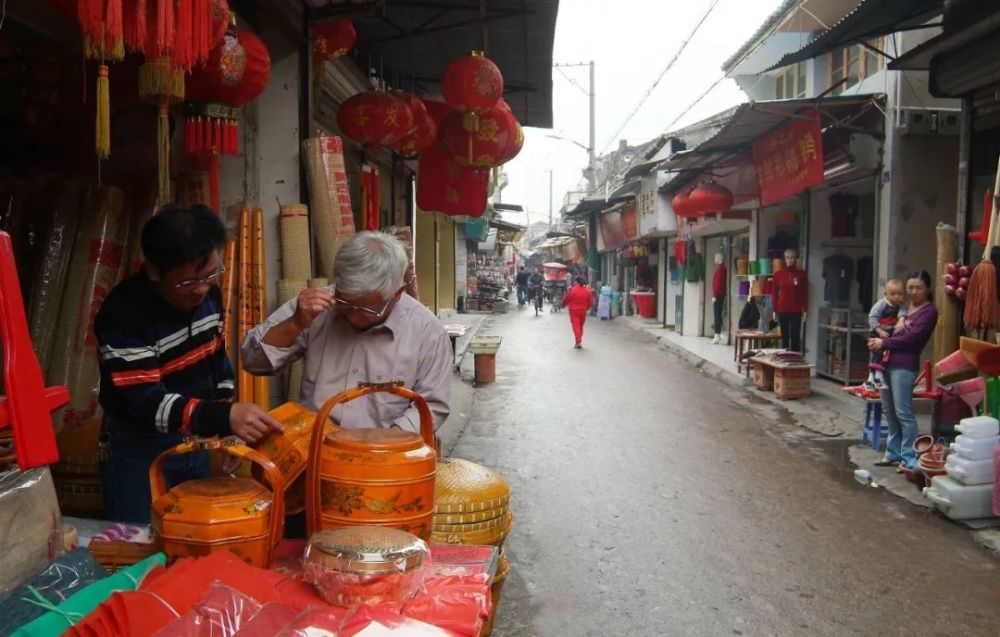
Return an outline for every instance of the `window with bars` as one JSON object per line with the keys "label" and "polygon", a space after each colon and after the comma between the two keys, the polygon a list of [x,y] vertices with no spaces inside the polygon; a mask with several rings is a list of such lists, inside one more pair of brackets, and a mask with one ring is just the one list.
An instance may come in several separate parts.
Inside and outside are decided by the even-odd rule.
{"label": "window with bars", "polygon": [[[873,76],[885,67],[885,58],[871,49],[861,45],[857,44],[838,49],[831,53],[830,74],[830,86],[837,86],[831,91],[831,95],[838,95],[867,78]],[[884,45],[883,38],[879,38],[868,42],[869,46],[875,49],[882,50]]]}
{"label": "window with bars", "polygon": [[806,67],[805,63],[798,63],[794,65],[786,67],[778,72],[774,77],[775,82],[774,99],[790,99],[806,96]]}

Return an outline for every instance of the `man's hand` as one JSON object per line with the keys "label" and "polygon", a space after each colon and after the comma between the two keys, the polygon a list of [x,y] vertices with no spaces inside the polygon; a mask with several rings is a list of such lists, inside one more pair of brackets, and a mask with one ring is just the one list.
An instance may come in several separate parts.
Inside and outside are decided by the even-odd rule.
{"label": "man's hand", "polygon": [[874,352],[882,350],[884,345],[883,339],[879,338],[870,338],[867,344],[869,350]]}
{"label": "man's hand", "polygon": [[276,420],[254,403],[235,403],[232,407],[230,414],[230,426],[232,433],[247,443],[256,443],[272,431],[284,432],[281,423]]}
{"label": "man's hand", "polygon": [[302,331],[308,329],[319,315],[333,308],[335,303],[333,294],[326,288],[307,288],[298,295],[296,311],[291,318],[297,328]]}

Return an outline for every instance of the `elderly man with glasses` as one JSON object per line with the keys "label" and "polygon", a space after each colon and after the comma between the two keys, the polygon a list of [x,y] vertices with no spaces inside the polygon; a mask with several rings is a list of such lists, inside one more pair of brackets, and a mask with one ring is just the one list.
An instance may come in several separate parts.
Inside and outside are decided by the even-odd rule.
{"label": "elderly man with glasses", "polygon": [[[448,417],[453,355],[446,329],[426,307],[404,292],[404,279],[409,262],[403,243],[390,235],[378,232],[360,232],[343,243],[334,258],[335,284],[328,288],[306,289],[245,336],[241,351],[245,368],[253,374],[271,375],[297,359],[305,360],[300,397],[292,397],[316,412],[329,397],[361,383],[386,383],[397,381],[426,398],[437,428]],[[374,394],[335,407],[331,417],[347,428],[397,428],[419,432],[418,411],[406,399],[388,394]]]}
{"label": "elderly man with glasses", "polygon": [[[191,434],[207,436],[234,434],[251,443],[282,426],[254,403],[234,403],[234,374],[225,348],[220,291],[217,285],[224,270],[220,254],[226,243],[226,231],[220,219],[206,206],[165,208],[147,222],[142,230],[141,245],[145,260],[143,270],[119,283],[108,295],[94,320],[94,332],[99,348],[101,376],[99,399],[105,413],[100,446],[106,519],[137,523],[149,522],[150,513],[149,467],[157,456]],[[210,462],[205,451],[169,459],[164,469],[169,486],[210,475]]]}

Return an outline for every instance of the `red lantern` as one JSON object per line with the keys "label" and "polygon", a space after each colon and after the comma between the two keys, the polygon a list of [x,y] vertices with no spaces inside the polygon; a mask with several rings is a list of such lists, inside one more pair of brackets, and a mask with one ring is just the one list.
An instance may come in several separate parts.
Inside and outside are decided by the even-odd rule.
{"label": "red lantern", "polygon": [[449,215],[479,217],[485,213],[489,178],[487,173],[477,172],[458,164],[448,151],[442,148],[440,144],[433,144],[421,153],[418,164],[416,201],[419,208],[425,211],[437,211]]}
{"label": "red lantern", "polygon": [[511,112],[507,109],[506,113],[510,120],[515,132],[510,136],[507,144],[500,154],[498,164],[504,164],[508,162],[518,155],[523,148],[524,140],[524,135],[523,128]]}
{"label": "red lantern", "polygon": [[671,204],[674,211],[677,216],[685,218],[693,219],[701,216],[701,212],[691,201],[689,197],[690,193],[678,192],[672,199]]}
{"label": "red lantern", "polygon": [[345,56],[355,46],[357,39],[357,34],[351,19],[343,18],[334,21],[317,24],[312,27],[312,49],[316,60],[323,62]]}
{"label": "red lantern", "polygon": [[354,95],[341,104],[337,114],[337,123],[344,135],[370,149],[376,149],[393,144],[401,139],[412,130],[414,123],[413,114],[405,101],[387,92],[371,91]]}
{"label": "red lantern", "polygon": [[435,123],[435,125],[439,128],[446,117],[456,110],[453,106],[445,102],[436,100],[424,99],[423,102],[427,111]]}
{"label": "red lantern", "polygon": [[713,182],[706,182],[695,188],[689,195],[689,199],[692,205],[698,210],[705,213],[719,213],[727,211],[732,207],[733,201],[733,194],[729,189],[717,184]]}
{"label": "red lantern", "polygon": [[452,61],[446,69],[442,78],[441,91],[445,101],[453,106],[469,110],[479,110],[494,106],[503,95],[503,77],[498,67],[479,52],[473,52],[469,55]]}
{"label": "red lantern", "polygon": [[477,112],[455,112],[445,118],[441,126],[439,136],[442,146],[453,155],[458,163],[476,170],[488,170],[501,164],[503,155],[516,135],[516,121],[508,112],[496,107],[491,107]]}
{"label": "red lantern", "polygon": [[413,94],[402,92],[394,92],[393,94],[405,102],[413,115],[414,126],[404,137],[390,145],[395,151],[405,156],[415,156],[436,141],[438,127],[423,101]]}

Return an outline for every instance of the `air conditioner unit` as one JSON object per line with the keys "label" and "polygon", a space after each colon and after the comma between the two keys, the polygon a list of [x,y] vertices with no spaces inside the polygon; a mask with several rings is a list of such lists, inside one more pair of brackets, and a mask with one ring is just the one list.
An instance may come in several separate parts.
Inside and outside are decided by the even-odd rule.
{"label": "air conditioner unit", "polygon": [[898,116],[897,129],[900,135],[958,135],[960,126],[960,110],[941,109],[905,108],[900,110]]}

